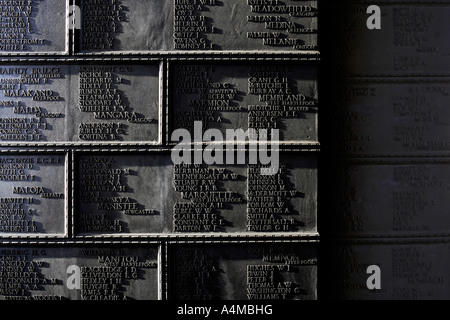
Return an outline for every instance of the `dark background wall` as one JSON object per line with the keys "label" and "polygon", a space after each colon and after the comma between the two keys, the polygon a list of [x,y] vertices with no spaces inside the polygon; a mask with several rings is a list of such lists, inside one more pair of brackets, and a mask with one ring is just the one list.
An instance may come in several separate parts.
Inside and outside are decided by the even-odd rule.
{"label": "dark background wall", "polygon": [[[321,68],[320,75],[320,127],[321,155],[319,199],[319,230],[321,237],[320,299],[381,299],[385,300],[448,299],[449,234],[448,199],[449,186],[448,177],[449,150],[448,103],[450,64],[448,57],[448,40],[445,31],[450,9],[448,2],[412,1],[321,1],[320,29]],[[369,290],[365,284],[369,276],[366,272],[369,265],[378,265],[381,271],[381,290]],[[371,15],[366,13],[367,6],[377,4],[381,10],[381,30],[369,30],[365,23]]]}

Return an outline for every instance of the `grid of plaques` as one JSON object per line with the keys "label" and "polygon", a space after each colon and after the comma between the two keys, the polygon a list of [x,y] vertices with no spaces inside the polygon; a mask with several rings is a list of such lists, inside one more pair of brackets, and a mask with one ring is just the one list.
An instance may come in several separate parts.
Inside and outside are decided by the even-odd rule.
{"label": "grid of plaques", "polygon": [[[322,210],[321,236],[327,239],[324,265],[331,267],[325,272],[329,299],[447,299],[449,295],[447,270],[448,266],[448,242],[450,235],[447,206],[449,186],[447,176],[449,166],[448,129],[448,78],[450,74],[446,34],[439,32],[447,27],[450,7],[450,1],[433,2],[408,0],[400,1],[377,1],[351,0],[324,6],[323,12],[334,30],[323,30],[328,48],[336,48],[326,57],[326,69],[330,71],[327,80],[328,95],[324,97],[323,104],[335,106],[333,111],[323,114],[321,124],[329,129],[325,139],[320,139],[327,154],[326,168],[321,170],[330,180],[320,193],[334,204]],[[366,10],[369,5],[377,5],[381,12],[381,29],[373,30],[367,27],[368,17]],[[375,288],[368,285],[371,281],[380,285]],[[381,282],[375,279],[376,275],[381,275]]]}
{"label": "grid of plaques", "polygon": [[319,238],[317,225],[319,141],[318,134],[318,1],[282,1],[152,0],[32,0],[28,1],[3,1],[0,5],[2,19],[0,50],[0,300],[237,300],[317,300],[317,249]]}

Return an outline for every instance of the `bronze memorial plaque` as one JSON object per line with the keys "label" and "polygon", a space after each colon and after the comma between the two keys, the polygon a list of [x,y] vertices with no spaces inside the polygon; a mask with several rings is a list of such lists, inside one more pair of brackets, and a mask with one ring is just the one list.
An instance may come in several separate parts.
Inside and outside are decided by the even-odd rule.
{"label": "bronze memorial plaque", "polygon": [[77,193],[74,219],[78,236],[94,236],[138,234],[152,236],[160,234],[193,236],[206,234],[210,236],[228,233],[251,235],[259,234],[315,234],[317,214],[317,164],[316,157],[312,155],[294,156],[282,153],[278,173],[273,175],[262,175],[259,165],[219,165],[173,164],[169,154],[154,153],[118,155],[101,153],[96,155],[84,155],[77,159],[77,169],[74,176]]}
{"label": "bronze memorial plaque", "polygon": [[63,141],[65,137],[69,99],[70,70],[69,66],[55,65],[31,65],[3,64],[1,68],[0,115],[1,126],[0,143],[5,144],[18,145],[44,143],[51,141]]}
{"label": "bronze memorial plaque", "polygon": [[[321,143],[319,127],[319,81],[321,77],[319,43],[319,0],[0,0],[0,300],[174,300],[176,305],[185,300],[262,300],[268,315],[271,300],[318,300],[318,293],[320,181]],[[325,110],[334,110],[340,106],[325,104]],[[382,232],[368,224],[368,232]],[[144,307],[153,310],[150,301]]]}
{"label": "bronze memorial plaque", "polygon": [[261,130],[279,129],[279,140],[285,143],[303,143],[318,144],[318,130],[317,125],[318,105],[317,68],[311,65],[267,64],[253,64],[207,63],[203,62],[199,64],[175,64],[171,66],[173,83],[171,100],[172,120],[171,126],[173,131],[179,128],[189,129],[193,133],[195,121],[201,121],[203,129],[219,129],[225,137],[228,129],[238,128],[245,131],[249,129]]}
{"label": "bronze memorial plaque", "polygon": [[307,0],[299,2],[294,0],[280,1],[276,0],[264,1],[257,0],[241,1],[201,0],[172,0],[168,1],[148,0],[110,0],[99,3],[86,0],[80,0],[81,14],[81,29],[76,40],[80,53],[85,54],[126,52],[131,53],[141,53],[157,51],[253,51],[317,51],[318,13],[317,0]]}
{"label": "bronze memorial plaque", "polygon": [[70,0],[14,0],[10,1],[0,1],[1,30],[0,35],[0,56],[8,55],[67,55],[69,52],[69,20],[65,17],[68,13]]}
{"label": "bronze memorial plaque", "polygon": [[65,236],[67,232],[68,213],[67,204],[68,195],[67,184],[68,182],[66,156],[58,154],[35,155],[22,154],[18,155],[0,155],[0,237],[16,237]]}

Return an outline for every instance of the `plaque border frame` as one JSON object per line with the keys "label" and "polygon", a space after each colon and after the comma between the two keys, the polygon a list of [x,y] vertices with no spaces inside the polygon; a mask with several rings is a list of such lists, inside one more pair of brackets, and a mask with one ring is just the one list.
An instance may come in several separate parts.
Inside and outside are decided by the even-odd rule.
{"label": "plaque border frame", "polygon": [[[143,232],[137,233],[103,233],[81,234],[77,232],[77,215],[79,204],[76,203],[77,194],[78,190],[76,186],[77,184],[76,177],[77,160],[82,156],[98,155],[109,156],[133,156],[141,154],[145,155],[164,156],[170,155],[171,149],[168,148],[160,149],[134,150],[115,150],[109,149],[71,150],[71,186],[72,191],[71,198],[71,228],[70,233],[73,239],[119,239],[123,238],[136,239],[154,239],[158,241],[177,239],[202,239],[209,238],[220,243],[220,239],[267,239],[271,238],[290,239],[315,239],[319,237],[320,233],[318,229],[319,213],[318,205],[319,201],[315,199],[316,209],[312,214],[315,218],[315,222],[314,226],[316,230],[304,232],[299,231],[283,232],[249,232],[245,231],[233,232],[209,232],[200,232],[190,233],[182,232],[176,233],[172,231],[167,233],[159,232],[147,233]],[[319,173],[320,159],[318,150],[303,150],[281,149],[281,148],[276,151],[290,155],[303,155],[315,158],[317,172],[315,178],[318,185],[313,194],[317,195],[319,187]],[[247,148],[244,149],[234,148],[233,151],[248,150]],[[73,155],[76,151],[77,155]],[[121,152],[127,152],[126,154]]]}

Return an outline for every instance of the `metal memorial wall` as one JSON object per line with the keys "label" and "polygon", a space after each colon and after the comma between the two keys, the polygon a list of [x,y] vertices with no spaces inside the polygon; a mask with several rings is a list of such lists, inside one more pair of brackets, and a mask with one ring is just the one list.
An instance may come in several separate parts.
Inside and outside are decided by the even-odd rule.
{"label": "metal memorial wall", "polygon": [[[234,300],[449,299],[450,223],[447,219],[449,183],[449,126],[450,60],[446,29],[450,12],[450,1],[373,0],[0,0],[0,300]],[[370,28],[367,9],[371,4],[380,8],[380,28]],[[382,279],[374,289],[369,283],[371,267],[377,267]]]}
{"label": "metal memorial wall", "polygon": [[[1,33],[0,38],[0,300],[9,300],[314,300],[318,298],[318,156],[320,148],[318,134],[318,0],[274,0],[226,1],[222,0],[0,0]],[[179,144],[171,138],[180,130],[204,138],[209,131],[225,136],[226,152],[236,156],[235,162],[175,163],[172,150]],[[269,175],[267,164],[252,162],[251,151],[255,145],[228,138],[229,129],[247,131],[265,129],[279,129],[279,144],[264,144],[257,139],[256,148],[279,154],[279,167]],[[184,153],[206,153],[215,140],[184,142]]]}

